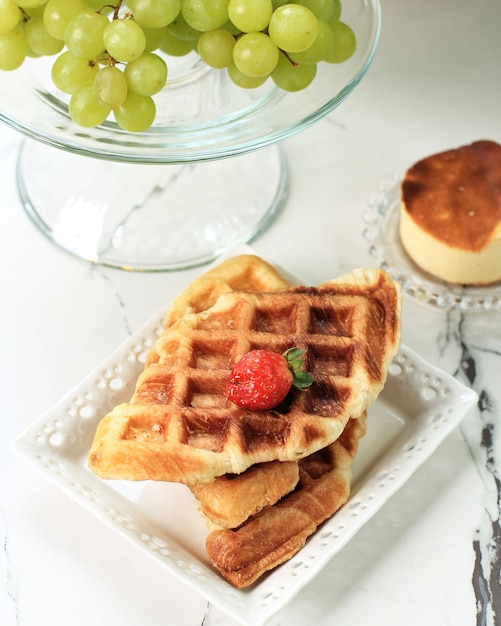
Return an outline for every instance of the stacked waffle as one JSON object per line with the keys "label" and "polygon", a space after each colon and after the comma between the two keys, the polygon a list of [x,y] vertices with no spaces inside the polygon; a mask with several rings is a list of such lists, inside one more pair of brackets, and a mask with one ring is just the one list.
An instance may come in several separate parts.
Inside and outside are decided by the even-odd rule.
{"label": "stacked waffle", "polygon": [[[236,587],[246,587],[297,552],[312,533],[348,499],[352,462],[366,424],[366,410],[379,395],[400,339],[400,295],[398,287],[381,270],[360,270],[316,287],[291,287],[274,268],[255,255],[245,255],[223,262],[190,285],[170,306],[162,332],[151,351],[130,402],[118,406],[100,422],[89,457],[89,467],[104,479],[155,480],[180,482],[189,485],[210,528],[206,545],[209,558],[225,578]],[[224,391],[233,365],[249,351],[263,347],[281,353],[293,346],[306,350],[305,368],[313,375],[313,384],[306,391],[293,390],[281,405],[266,411],[249,411],[227,401]]]}

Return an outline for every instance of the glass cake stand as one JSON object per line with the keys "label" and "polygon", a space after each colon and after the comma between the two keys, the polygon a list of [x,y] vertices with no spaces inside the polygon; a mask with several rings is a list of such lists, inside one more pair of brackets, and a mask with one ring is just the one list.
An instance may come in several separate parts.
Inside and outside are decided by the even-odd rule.
{"label": "glass cake stand", "polygon": [[380,0],[352,0],[343,4],[342,19],[354,29],[358,46],[353,58],[341,64],[320,63],[314,83],[299,93],[286,93],[274,87],[270,79],[257,90],[245,90],[232,85],[224,70],[207,69],[195,53],[169,61],[169,83],[156,98],[157,120],[147,131],[135,134],[123,131],[112,120],[87,130],[73,123],[68,115],[67,98],[54,87],[49,76],[53,59],[31,59],[15,72],[0,72],[0,120],[26,135],[18,158],[17,182],[22,205],[38,228],[58,246],[87,261],[118,268],[137,271],[169,271],[208,263],[233,245],[251,241],[268,226],[286,201],[288,185],[286,162],[281,141],[309,127],[342,103],[361,81],[373,59],[380,32]]}

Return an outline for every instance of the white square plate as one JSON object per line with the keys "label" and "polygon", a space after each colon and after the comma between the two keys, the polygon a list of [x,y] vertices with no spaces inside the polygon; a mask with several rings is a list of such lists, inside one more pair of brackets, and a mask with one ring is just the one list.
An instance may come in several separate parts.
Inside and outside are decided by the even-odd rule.
{"label": "white square plate", "polygon": [[205,553],[204,545],[207,528],[197,511],[191,492],[183,485],[150,482],[102,481],[89,471],[86,460],[98,422],[113,406],[130,398],[137,376],[143,368],[145,356],[157,337],[166,311],[161,311],[147,324],[135,333],[50,411],[41,417],[14,442],[15,449],[69,495],[126,537],[142,551],[160,561],[170,573],[176,575],[214,604],[247,626],[260,626],[296,595],[409,478],[455,428],[477,400],[476,394],[444,372],[430,365],[404,345],[394,360],[384,390],[369,411],[368,432],[361,442],[355,462],[351,497],[345,506],[320,527],[298,554],[247,590],[236,590],[219,576],[211,566]]}

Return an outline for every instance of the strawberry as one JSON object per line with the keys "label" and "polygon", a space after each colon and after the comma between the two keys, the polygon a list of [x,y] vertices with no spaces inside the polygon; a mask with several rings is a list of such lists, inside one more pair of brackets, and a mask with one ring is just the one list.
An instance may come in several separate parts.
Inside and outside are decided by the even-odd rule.
{"label": "strawberry", "polygon": [[273,408],[283,401],[293,386],[299,389],[304,389],[311,385],[313,379],[309,373],[301,369],[304,361],[305,350],[293,347],[281,354],[265,349],[252,350],[236,363],[230,375],[225,394],[230,401],[241,407],[252,410],[265,410]]}

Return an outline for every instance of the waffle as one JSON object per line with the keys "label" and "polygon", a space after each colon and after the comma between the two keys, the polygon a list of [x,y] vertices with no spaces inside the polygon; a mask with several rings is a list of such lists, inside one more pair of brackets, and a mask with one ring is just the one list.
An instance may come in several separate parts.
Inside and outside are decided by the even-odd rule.
{"label": "waffle", "polygon": [[277,460],[252,466],[242,473],[237,475],[233,474],[217,477],[211,483],[199,483],[189,486],[197,501],[198,509],[211,530],[222,528],[236,528],[267,506],[272,505],[289,493],[295,488],[299,480],[299,463],[295,461],[281,462]]}
{"label": "waffle", "polygon": [[[255,292],[273,292],[289,289],[291,285],[273,266],[260,257],[250,254],[245,254],[227,260],[206,271],[183,290],[171,303],[165,317],[165,327],[169,327],[188,314],[199,313],[208,309],[215,304],[219,296],[225,293],[236,291]],[[154,348],[150,353],[150,359],[154,361],[155,355]]]}
{"label": "waffle", "polygon": [[[181,295],[167,315],[165,327],[151,351],[130,402],[118,406],[100,421],[89,456],[89,468],[104,479],[156,480],[186,483],[211,482],[216,476],[241,473],[253,465],[274,460],[295,461],[329,445],[339,437],[349,419],[361,415],[376,398],[384,384],[389,364],[398,347],[400,335],[400,290],[382,270],[361,270],[315,287],[286,288],[287,284],[270,266],[256,257],[237,257],[208,274]],[[307,350],[307,367],[315,380],[307,391],[292,391],[282,405],[269,411],[247,411],[227,402],[223,392],[233,364],[251,349],[265,347],[281,352],[293,345]],[[247,288],[259,282],[268,290],[264,292]]]}
{"label": "waffle", "polygon": [[[199,512],[205,519],[210,530],[214,530],[228,528],[233,529],[238,527],[265,508],[274,504],[294,490],[299,481],[299,463],[294,461],[284,462],[273,461],[252,466],[239,475],[232,474],[216,477],[211,483],[199,483],[189,486],[196,499]],[[343,432],[346,444],[348,431],[347,426]],[[353,433],[359,435],[358,430]]]}
{"label": "waffle", "polygon": [[352,473],[352,465],[358,446],[359,439],[366,433],[366,413],[359,418],[350,420],[338,440],[327,447],[299,461],[299,483],[294,491],[274,505],[268,506],[237,529],[214,530],[206,538],[206,551],[213,565],[227,581],[237,588],[248,587],[268,571],[287,561],[304,546],[308,538],[317,530],[318,526],[334,514],[348,500]]}

